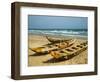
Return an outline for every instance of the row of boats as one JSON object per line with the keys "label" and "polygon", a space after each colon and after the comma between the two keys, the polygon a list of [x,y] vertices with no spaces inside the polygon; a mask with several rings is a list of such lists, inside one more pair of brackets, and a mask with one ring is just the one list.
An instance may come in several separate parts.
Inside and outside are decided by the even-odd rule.
{"label": "row of boats", "polygon": [[86,41],[83,42],[79,44],[75,45],[76,39],[61,40],[51,39],[53,38],[45,37],[51,42],[48,44],[44,45],[41,47],[33,48],[29,48],[36,53],[41,54],[49,54],[54,58],[58,59],[63,57],[67,58],[72,55],[74,55],[74,56],[82,52],[87,49],[88,45],[87,47],[88,42]]}

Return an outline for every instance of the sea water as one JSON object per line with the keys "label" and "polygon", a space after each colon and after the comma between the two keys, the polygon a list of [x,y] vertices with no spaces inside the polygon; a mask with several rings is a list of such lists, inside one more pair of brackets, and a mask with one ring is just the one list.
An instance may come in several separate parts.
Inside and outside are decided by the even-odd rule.
{"label": "sea water", "polygon": [[87,29],[34,29],[36,30],[32,29],[27,31],[29,32],[27,33],[31,34],[42,35],[46,35],[59,36],[78,36],[87,37],[88,35]]}

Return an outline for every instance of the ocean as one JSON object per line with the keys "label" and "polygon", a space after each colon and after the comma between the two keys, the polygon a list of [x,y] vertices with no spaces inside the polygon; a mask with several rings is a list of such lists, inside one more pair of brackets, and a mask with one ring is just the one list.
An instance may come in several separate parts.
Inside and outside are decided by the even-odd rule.
{"label": "ocean", "polygon": [[35,29],[37,30],[30,29],[32,30],[28,30],[29,35],[30,34],[41,35],[45,35],[58,36],[76,36],[87,37],[88,35],[88,30],[86,29],[37,29],[39,30]]}

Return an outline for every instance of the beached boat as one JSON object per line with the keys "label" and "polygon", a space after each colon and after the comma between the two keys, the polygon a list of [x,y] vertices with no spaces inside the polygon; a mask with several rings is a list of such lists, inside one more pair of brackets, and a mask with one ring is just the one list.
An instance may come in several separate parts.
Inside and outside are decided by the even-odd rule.
{"label": "beached boat", "polygon": [[75,46],[72,46],[68,48],[66,48],[59,50],[54,50],[49,53],[52,57],[58,59],[63,57],[64,58],[68,58],[69,56],[73,56],[77,55],[87,49],[88,45],[87,47],[87,41],[82,43],[81,43]]}
{"label": "beached boat", "polygon": [[55,43],[53,43],[52,45],[52,43],[44,45],[41,47],[34,48],[30,48],[31,50],[37,53],[48,53],[52,51],[53,50],[57,50],[61,49],[66,48],[73,45],[74,44],[76,40],[74,39],[69,39],[71,40],[66,40],[62,42],[57,43],[59,42]]}
{"label": "beached boat", "polygon": [[46,36],[47,40],[52,43],[57,43],[61,42],[70,41],[72,39],[65,40],[54,38],[53,38]]}

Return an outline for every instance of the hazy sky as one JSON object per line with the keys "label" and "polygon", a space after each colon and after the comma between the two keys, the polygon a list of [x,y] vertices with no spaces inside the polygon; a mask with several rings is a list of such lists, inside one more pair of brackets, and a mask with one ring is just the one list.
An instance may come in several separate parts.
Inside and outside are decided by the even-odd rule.
{"label": "hazy sky", "polygon": [[28,18],[28,25],[29,29],[87,29],[88,19],[87,17],[76,17],[62,16],[45,16],[33,15],[29,15]]}

